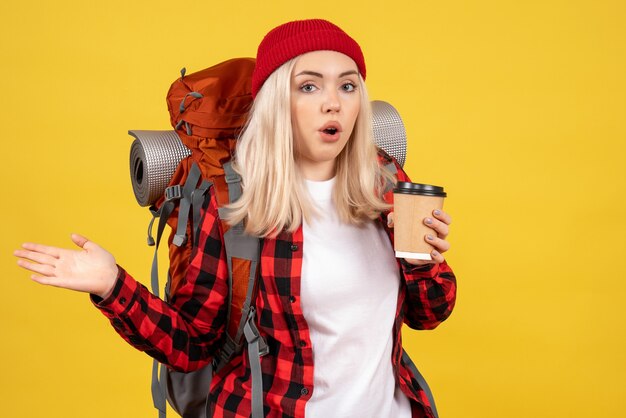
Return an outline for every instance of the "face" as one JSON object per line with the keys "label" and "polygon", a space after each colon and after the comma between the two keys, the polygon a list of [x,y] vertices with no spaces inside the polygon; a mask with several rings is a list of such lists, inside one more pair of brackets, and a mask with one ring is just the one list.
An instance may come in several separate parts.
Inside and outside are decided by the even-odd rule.
{"label": "face", "polygon": [[314,51],[299,56],[295,64],[291,80],[291,112],[296,162],[306,179],[320,181],[334,177],[336,159],[346,145],[352,133],[360,107],[359,76],[357,65],[350,57],[336,51]]}

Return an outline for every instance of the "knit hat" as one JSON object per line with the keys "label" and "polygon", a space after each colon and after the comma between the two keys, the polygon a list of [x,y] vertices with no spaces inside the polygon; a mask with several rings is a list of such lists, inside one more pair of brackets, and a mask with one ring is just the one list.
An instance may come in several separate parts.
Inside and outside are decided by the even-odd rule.
{"label": "knit hat", "polygon": [[336,51],[345,54],[354,60],[364,80],[366,73],[365,61],[360,47],[357,42],[337,26],[328,21],[320,19],[311,19],[287,22],[273,29],[264,37],[258,48],[255,67],[252,77],[252,96],[255,97],[265,81],[277,68],[291,59],[308,52],[322,50]]}

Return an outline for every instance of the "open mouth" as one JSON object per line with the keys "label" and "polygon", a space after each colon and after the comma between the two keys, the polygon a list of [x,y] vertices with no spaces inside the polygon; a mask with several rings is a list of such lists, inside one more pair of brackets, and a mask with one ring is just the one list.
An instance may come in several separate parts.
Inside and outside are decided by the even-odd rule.
{"label": "open mouth", "polygon": [[342,131],[340,123],[334,121],[330,121],[323,125],[320,129],[320,133],[323,140],[329,142],[335,142],[339,140],[341,135],[340,135]]}

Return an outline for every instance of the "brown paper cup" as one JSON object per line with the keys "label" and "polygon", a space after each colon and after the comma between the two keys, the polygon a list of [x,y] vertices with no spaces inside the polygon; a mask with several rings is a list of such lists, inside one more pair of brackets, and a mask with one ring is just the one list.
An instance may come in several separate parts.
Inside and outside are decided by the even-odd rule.
{"label": "brown paper cup", "polygon": [[433,260],[430,254],[434,247],[427,242],[424,237],[428,234],[434,235],[434,231],[424,224],[424,218],[433,217],[432,212],[436,209],[442,209],[444,200],[446,195],[442,187],[415,183],[399,182],[394,192],[394,247],[396,257],[423,260]]}

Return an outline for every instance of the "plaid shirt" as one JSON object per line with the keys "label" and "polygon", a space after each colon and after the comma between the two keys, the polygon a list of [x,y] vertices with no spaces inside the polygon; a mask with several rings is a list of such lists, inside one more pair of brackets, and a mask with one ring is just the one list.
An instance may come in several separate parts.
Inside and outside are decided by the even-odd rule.
{"label": "plaid shirt", "polygon": [[[181,285],[169,304],[156,297],[121,268],[112,294],[105,300],[92,296],[93,301],[127,342],[175,370],[186,371],[196,370],[210,362],[216,349],[220,346],[225,327],[228,271],[216,201],[213,195],[203,221],[197,249],[193,255],[185,283]],[[304,247],[302,227],[292,233],[282,233],[274,239],[263,239],[259,290],[256,299],[257,327],[269,346],[269,353],[261,358],[265,413],[268,418],[304,417],[305,404],[312,394],[314,364],[308,325],[304,318],[300,301],[301,272]],[[456,283],[454,274],[446,263],[421,266],[398,262],[402,277],[393,329],[394,343],[391,360],[399,387],[411,402],[413,418],[433,416],[427,397],[402,359],[401,327],[404,322],[416,330],[433,329],[450,315],[455,303]],[[215,417],[249,417],[251,412],[251,377],[247,352],[234,356],[229,364],[219,371],[212,380],[210,394]],[[393,231],[386,227],[387,214],[383,213],[376,222],[381,222],[393,243]],[[410,181],[405,173],[398,167],[398,181]],[[392,192],[387,192],[385,199],[392,203]]]}

